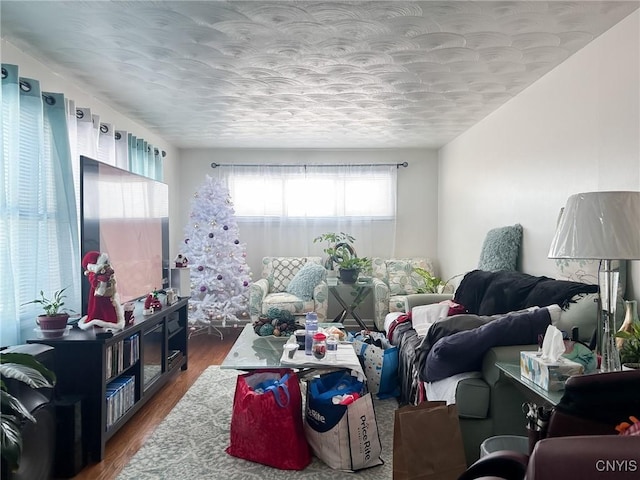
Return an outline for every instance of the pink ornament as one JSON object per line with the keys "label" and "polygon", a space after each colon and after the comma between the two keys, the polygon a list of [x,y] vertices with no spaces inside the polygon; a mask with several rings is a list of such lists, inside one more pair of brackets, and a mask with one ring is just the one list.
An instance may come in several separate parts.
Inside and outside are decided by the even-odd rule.
{"label": "pink ornament", "polygon": [[247,287],[249,285],[247,281],[244,281],[243,284],[244,287]]}
{"label": "pink ornament", "polygon": [[200,291],[202,292],[206,292],[207,291],[207,287],[203,285],[203,286],[200,287]]}

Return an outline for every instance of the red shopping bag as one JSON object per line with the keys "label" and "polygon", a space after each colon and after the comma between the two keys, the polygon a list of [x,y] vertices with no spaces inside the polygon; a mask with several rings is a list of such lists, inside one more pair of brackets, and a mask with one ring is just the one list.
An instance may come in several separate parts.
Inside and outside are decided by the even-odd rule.
{"label": "red shopping bag", "polygon": [[302,397],[297,375],[290,369],[260,370],[237,376],[230,430],[230,444],[226,451],[230,455],[284,470],[301,470],[307,467],[311,460],[310,449],[304,433],[302,411]]}

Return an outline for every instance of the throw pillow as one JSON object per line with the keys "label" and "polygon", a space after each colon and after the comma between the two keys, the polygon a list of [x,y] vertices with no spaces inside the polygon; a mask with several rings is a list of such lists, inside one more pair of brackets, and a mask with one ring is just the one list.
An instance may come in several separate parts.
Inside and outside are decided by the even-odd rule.
{"label": "throw pillow", "polygon": [[433,267],[430,261],[422,258],[416,258],[414,259],[392,259],[386,261],[388,280],[390,295],[397,295],[416,294],[424,285],[424,279],[419,275],[413,271],[413,267],[421,267],[433,273]]}
{"label": "throw pillow", "polygon": [[326,269],[321,265],[313,263],[306,263],[296,274],[287,286],[286,291],[306,301],[312,300],[313,292],[316,285],[326,278]]}
{"label": "throw pillow", "polygon": [[303,257],[281,257],[277,258],[273,258],[272,261],[271,284],[272,284],[271,291],[274,292],[284,292],[292,278],[307,262],[307,258]]}
{"label": "throw pillow", "polygon": [[478,268],[485,271],[498,271],[502,270],[513,271],[517,271],[517,262],[522,239],[522,234],[523,230],[521,224],[517,224],[512,226],[507,226],[490,230],[487,234],[482,247]]}

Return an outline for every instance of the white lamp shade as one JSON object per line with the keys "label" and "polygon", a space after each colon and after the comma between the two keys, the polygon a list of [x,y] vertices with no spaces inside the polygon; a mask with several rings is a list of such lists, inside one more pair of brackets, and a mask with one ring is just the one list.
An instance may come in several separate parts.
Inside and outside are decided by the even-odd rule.
{"label": "white lamp shade", "polygon": [[640,191],[610,191],[581,193],[570,196],[558,223],[549,253],[549,258],[627,260],[640,259]]}

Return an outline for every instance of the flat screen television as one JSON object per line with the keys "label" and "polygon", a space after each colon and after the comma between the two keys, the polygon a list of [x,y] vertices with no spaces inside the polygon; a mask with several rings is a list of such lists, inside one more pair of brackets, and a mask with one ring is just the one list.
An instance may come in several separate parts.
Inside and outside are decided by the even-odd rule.
{"label": "flat screen television", "polygon": [[[145,297],[150,291],[168,288],[169,253],[168,186],[164,183],[106,164],[81,155],[80,183],[81,215],[81,259],[89,251],[107,252],[116,276],[116,288],[122,303]],[[86,314],[90,286],[85,276],[82,282],[82,313]]]}

